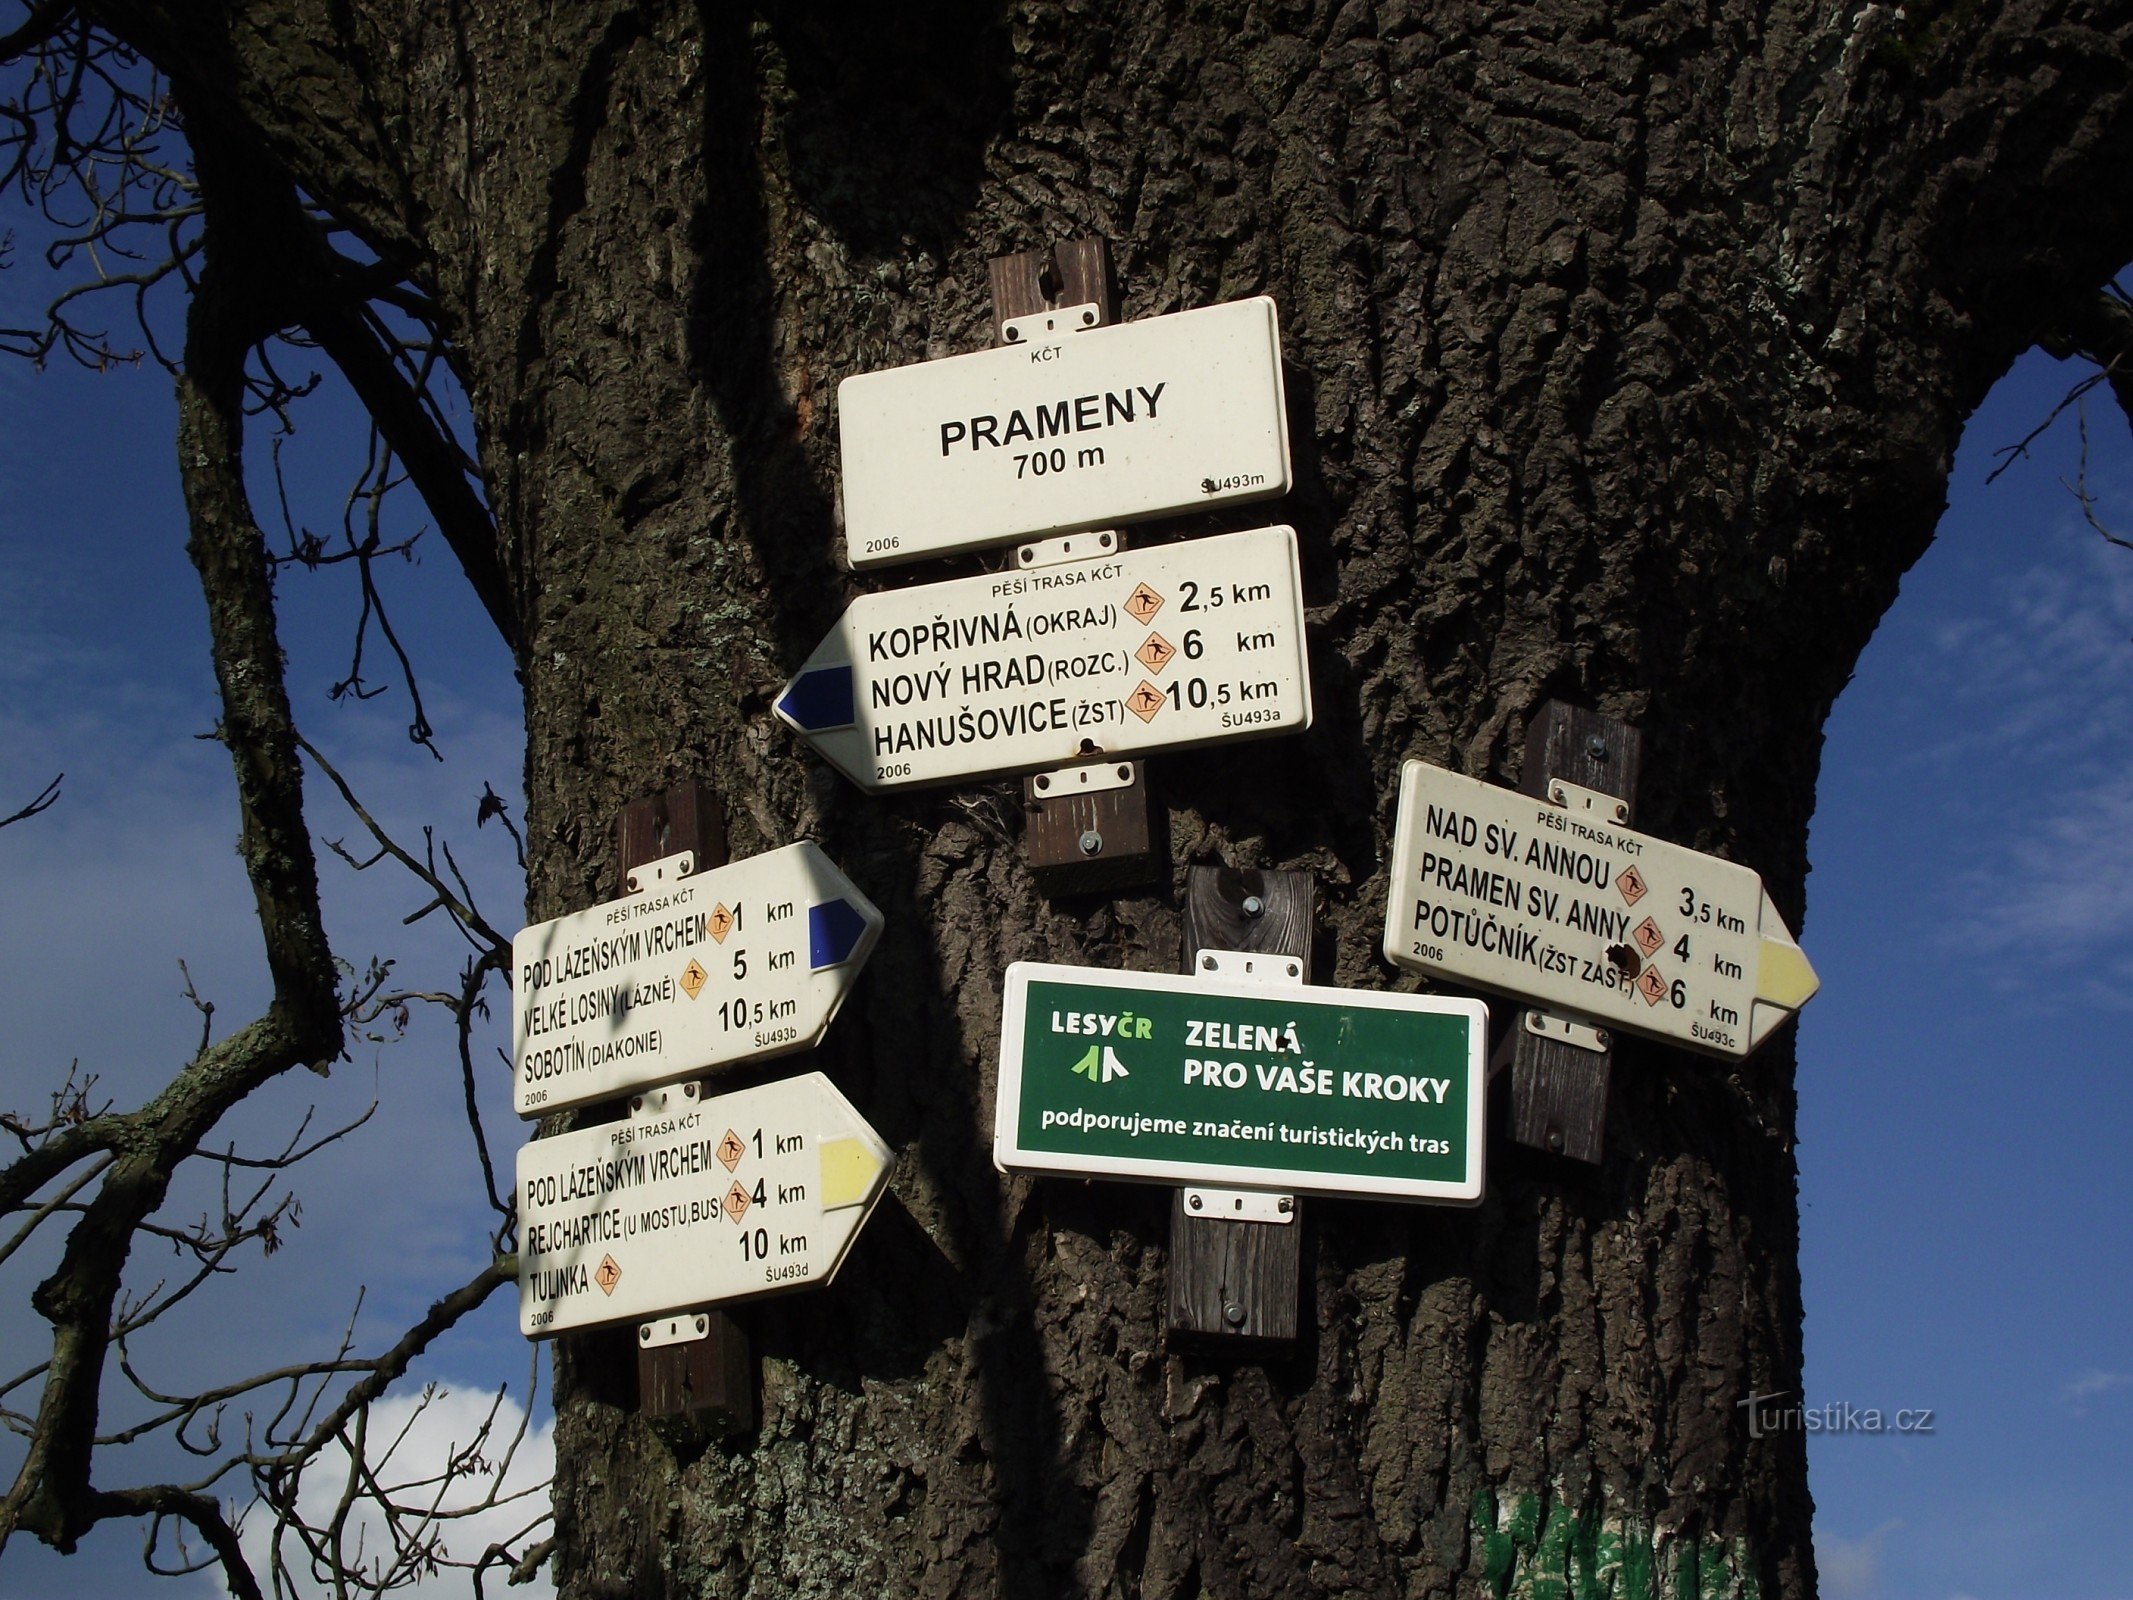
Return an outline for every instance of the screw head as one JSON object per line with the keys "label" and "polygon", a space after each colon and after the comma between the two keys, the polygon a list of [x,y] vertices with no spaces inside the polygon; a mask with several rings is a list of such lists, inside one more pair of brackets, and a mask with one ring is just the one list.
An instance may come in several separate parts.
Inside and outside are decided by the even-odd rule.
{"label": "screw head", "polygon": [[1252,918],[1257,918],[1263,914],[1265,907],[1263,899],[1257,895],[1248,895],[1243,899],[1241,908],[1245,916]]}
{"label": "screw head", "polygon": [[1610,1047],[1611,1041],[1611,1036],[1607,1029],[1596,1029],[1594,1034],[1595,1042],[1604,1049]]}
{"label": "screw head", "polygon": [[707,1318],[703,1316],[699,1316],[695,1318],[695,1331],[700,1335],[706,1333],[707,1329]]}
{"label": "screw head", "polygon": [[1608,755],[1608,747],[1605,739],[1596,734],[1588,737],[1586,744],[1587,754],[1595,761],[1605,761]]}
{"label": "screw head", "polygon": [[1560,1130],[1550,1129],[1547,1135],[1547,1144],[1551,1152],[1560,1153],[1564,1147],[1564,1137]]}
{"label": "screw head", "polygon": [[1203,1204],[1202,1196],[1195,1194],[1188,1197],[1188,1204],[1190,1208],[1196,1211],[1201,1209]]}
{"label": "screw head", "polygon": [[1079,837],[1079,847],[1084,854],[1093,856],[1101,851],[1103,843],[1100,833],[1092,829],[1083,832]]}
{"label": "screw head", "polygon": [[1226,1322],[1233,1327],[1241,1327],[1246,1319],[1245,1308],[1237,1302],[1228,1301],[1223,1304],[1223,1315]]}
{"label": "screw head", "polygon": [[1285,1215],[1293,1213],[1294,1201],[1292,1197],[1284,1196],[1278,1199],[1277,1208],[1278,1212]]}

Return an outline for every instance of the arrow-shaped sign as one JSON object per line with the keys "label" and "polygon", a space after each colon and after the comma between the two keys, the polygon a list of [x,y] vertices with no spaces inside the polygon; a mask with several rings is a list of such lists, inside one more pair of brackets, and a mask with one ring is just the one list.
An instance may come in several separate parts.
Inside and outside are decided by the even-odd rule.
{"label": "arrow-shaped sign", "polygon": [[1753,870],[1635,832],[1613,820],[1610,802],[1558,783],[1545,801],[1413,760],[1403,765],[1384,952],[1398,966],[1524,999],[1715,1055],[1743,1058],[1815,993],[1819,981]]}
{"label": "arrow-shaped sign", "polygon": [[706,872],[691,873],[686,855],[636,869],[637,893],[522,930],[513,941],[515,1102],[520,1116],[537,1116],[737,1062],[801,1051],[819,1042],[870,953],[883,923],[880,911],[811,843],[803,842]]}
{"label": "arrow-shaped sign", "polygon": [[1277,525],[1092,558],[873,594],[856,601],[788,685],[775,706],[780,716],[834,765],[865,789],[878,790],[1059,766],[1082,760],[1181,748],[1309,727],[1311,704],[1294,531]]}
{"label": "arrow-shaped sign", "polygon": [[519,1270],[522,1333],[536,1337],[824,1284],[833,1277],[886,1185],[890,1150],[823,1073],[810,1074],[699,1101],[694,1083],[648,1092],[630,1119],[533,1141],[519,1151],[516,1174],[521,1239]]}

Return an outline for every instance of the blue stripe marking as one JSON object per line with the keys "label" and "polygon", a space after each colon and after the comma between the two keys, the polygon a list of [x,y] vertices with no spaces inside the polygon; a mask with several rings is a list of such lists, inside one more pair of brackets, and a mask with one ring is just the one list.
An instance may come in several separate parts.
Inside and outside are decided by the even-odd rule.
{"label": "blue stripe marking", "polygon": [[811,971],[841,964],[849,959],[867,929],[865,919],[849,902],[840,899],[809,907],[809,934]]}
{"label": "blue stripe marking", "polygon": [[789,685],[778,703],[778,710],[797,727],[805,731],[828,730],[852,725],[855,720],[853,670],[849,663],[802,672]]}

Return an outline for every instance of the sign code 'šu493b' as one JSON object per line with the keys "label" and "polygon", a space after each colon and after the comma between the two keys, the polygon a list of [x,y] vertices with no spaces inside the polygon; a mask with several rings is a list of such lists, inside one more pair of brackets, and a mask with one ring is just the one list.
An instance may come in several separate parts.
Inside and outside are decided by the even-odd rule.
{"label": "sign code '\u0161u493b'", "polygon": [[636,869],[641,891],[521,931],[513,940],[515,1107],[521,1116],[540,1116],[748,1059],[792,1053],[818,1043],[871,952],[882,926],[881,912],[812,843],[802,842],[705,872],[682,875],[682,856]]}

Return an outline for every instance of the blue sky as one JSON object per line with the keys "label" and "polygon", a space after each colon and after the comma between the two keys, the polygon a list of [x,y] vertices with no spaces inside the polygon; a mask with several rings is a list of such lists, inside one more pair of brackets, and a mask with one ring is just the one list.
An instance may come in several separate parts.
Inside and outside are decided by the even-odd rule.
{"label": "blue sky", "polygon": [[[2104,546],[2059,480],[2075,473],[2071,421],[1996,486],[1983,486],[1993,447],[2020,437],[2064,390],[2070,370],[2033,355],[1996,392],[1970,428],[1943,535],[1914,572],[1830,723],[1803,939],[1825,981],[1801,1028],[1801,1145],[1809,1406],[1933,1410],[1930,1436],[1817,1436],[1810,1449],[1825,1592],[1839,1600],[2133,1596],[2116,1529],[2133,1519],[2133,1470],[2122,1439],[2133,1418],[2133,1178],[2121,1150],[2133,1107],[2124,1037],[2133,995],[2133,556]],[[0,813],[65,769],[65,795],[46,817],[0,832],[1,1107],[26,1111],[76,1057],[122,1105],[136,1102],[185,1055],[199,1024],[180,987],[181,957],[223,1029],[248,1019],[262,998],[258,942],[235,856],[227,758],[200,734],[215,717],[203,609],[181,546],[167,378],[154,368],[95,374],[0,363]],[[383,1101],[379,1122],[298,1173],[304,1220],[290,1247],[175,1320],[154,1374],[171,1383],[334,1338],[369,1285],[358,1326],[375,1340],[479,1263],[478,1199],[444,1030],[421,1023],[407,1044],[362,1048],[326,1082],[300,1072],[243,1110],[240,1134],[277,1139],[316,1101],[323,1119]],[[345,582],[289,573],[291,680],[303,724],[384,818],[411,839],[436,821],[504,929],[516,926],[520,894],[506,840],[472,824],[483,783],[516,797],[520,746],[509,666],[438,549],[424,566],[386,572],[407,637],[453,644],[423,662],[442,763],[408,745],[404,698],[328,704],[355,610]],[[397,924],[423,897],[386,867],[360,877],[326,860],[328,921],[344,954],[400,953],[405,977],[438,983],[459,960],[445,929]],[[135,1539],[102,1533],[71,1568],[26,1543],[9,1550],[7,1592],[137,1593]],[[430,1363],[458,1391],[506,1380],[522,1395],[527,1357],[504,1296]],[[2090,405],[2091,487],[2120,526],[2133,527],[2133,448],[2108,399]],[[19,1260],[0,1271],[0,1350],[21,1351],[39,1332],[24,1304],[31,1273]],[[321,418],[292,447],[321,479],[346,469]],[[520,1136],[493,1072],[488,1126],[503,1161]],[[321,794],[320,831],[354,838],[355,824]],[[331,524],[330,497],[305,513]]]}
{"label": "blue sky", "polygon": [[[1801,1167],[1808,1403],[1936,1409],[1932,1437],[1818,1437],[1809,1450],[1825,1591],[1834,1599],[2133,1595],[2117,1531],[2133,1521],[2133,1170],[2124,1153],[2133,1104],[2126,1031],[2133,1018],[2133,552],[2111,548],[2085,525],[2067,484],[2080,476],[2078,436],[2069,417],[2028,461],[1987,488],[1995,450],[2024,436],[2066,390],[2073,369],[2032,353],[1994,392],[1967,429],[1939,538],[1911,574],[1830,721],[1811,855],[1805,940],[1825,985],[1800,1022]],[[2088,487],[2110,525],[2133,528],[2133,450],[2114,404],[2090,396]]]}

